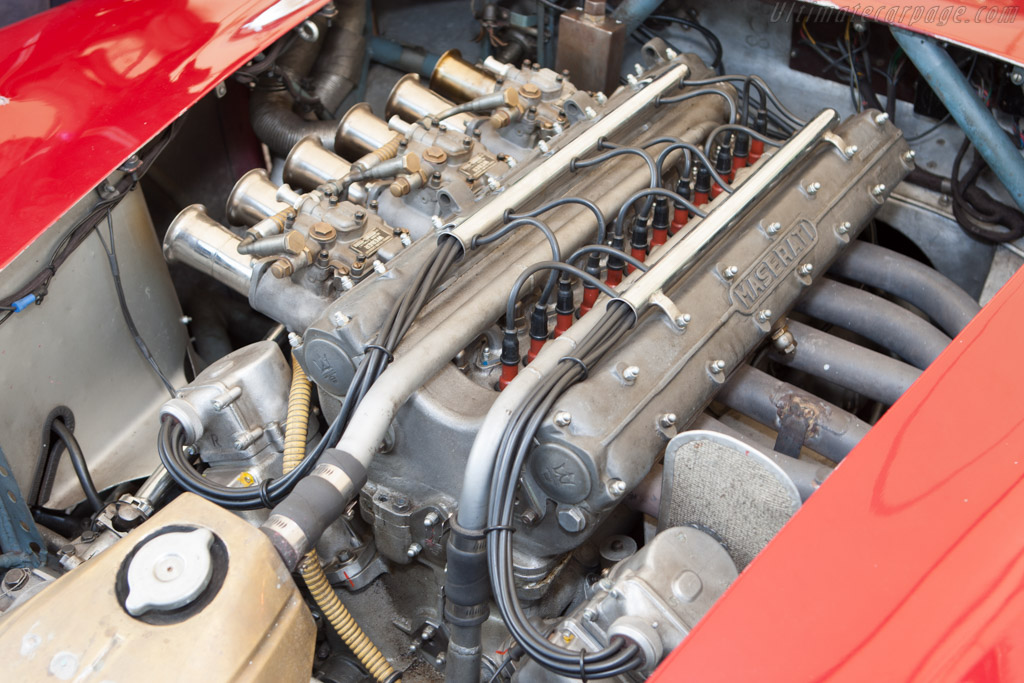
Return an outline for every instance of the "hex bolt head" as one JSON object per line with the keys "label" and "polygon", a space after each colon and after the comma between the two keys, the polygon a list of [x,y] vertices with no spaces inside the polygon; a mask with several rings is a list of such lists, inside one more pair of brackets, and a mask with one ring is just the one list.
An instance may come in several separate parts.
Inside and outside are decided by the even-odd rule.
{"label": "hex bolt head", "polygon": [[781,223],[776,221],[769,224],[765,229],[768,235],[774,235],[778,233],[782,228]]}
{"label": "hex bolt head", "polygon": [[581,510],[576,506],[565,506],[559,508],[557,512],[557,520],[560,526],[566,531],[572,533],[577,533],[583,531],[586,526],[586,519]]}
{"label": "hex bolt head", "polygon": [[763,309],[758,312],[756,317],[758,322],[765,323],[771,319],[772,315],[772,311],[769,309]]}
{"label": "hex bolt head", "polygon": [[816,195],[821,188],[821,183],[816,181],[808,184],[806,188],[806,192],[810,195]]}
{"label": "hex bolt head", "polygon": [[725,279],[730,280],[736,276],[738,272],[738,268],[735,266],[729,266],[724,269],[722,274]]}
{"label": "hex bolt head", "polygon": [[572,418],[571,414],[566,411],[559,411],[554,414],[553,421],[555,425],[561,427],[565,427],[571,424]]}
{"label": "hex bolt head", "polygon": [[29,578],[30,574],[26,569],[20,568],[13,568],[8,570],[4,577],[2,585],[5,590],[10,591],[16,591],[25,585]]}
{"label": "hex bolt head", "polygon": [[711,361],[710,368],[712,374],[719,374],[723,372],[726,366],[725,360],[719,360]]}
{"label": "hex bolt head", "polygon": [[878,197],[884,194],[887,188],[884,184],[875,184],[871,189],[871,194],[876,197]]}
{"label": "hex bolt head", "polygon": [[626,367],[623,371],[622,375],[624,380],[628,382],[634,382],[638,377],[640,373],[640,367],[633,365],[631,365]]}
{"label": "hex bolt head", "polygon": [[805,263],[799,267],[798,272],[800,275],[809,276],[813,271],[813,264],[809,263]]}
{"label": "hex bolt head", "polygon": [[852,228],[851,222],[846,221],[837,226],[836,230],[838,234],[843,235],[847,235]]}
{"label": "hex bolt head", "polygon": [[408,548],[406,553],[409,558],[413,558],[417,556],[422,550],[422,546],[418,543],[412,543]]}

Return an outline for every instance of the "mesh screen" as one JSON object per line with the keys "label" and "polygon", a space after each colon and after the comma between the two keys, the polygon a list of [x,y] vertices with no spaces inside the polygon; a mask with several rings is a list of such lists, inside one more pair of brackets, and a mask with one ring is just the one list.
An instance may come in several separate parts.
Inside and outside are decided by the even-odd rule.
{"label": "mesh screen", "polygon": [[742,570],[781,528],[799,506],[800,500],[793,497],[792,484],[779,479],[784,475],[769,467],[756,456],[712,441],[698,440],[686,443],[666,457],[674,457],[671,499],[667,507],[669,519],[662,522],[667,526],[691,525],[711,531],[723,541],[738,568]]}

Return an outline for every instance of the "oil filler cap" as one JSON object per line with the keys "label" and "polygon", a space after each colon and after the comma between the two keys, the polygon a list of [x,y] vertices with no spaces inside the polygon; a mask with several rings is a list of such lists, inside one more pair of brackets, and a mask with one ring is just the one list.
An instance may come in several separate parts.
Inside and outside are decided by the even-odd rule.
{"label": "oil filler cap", "polygon": [[169,611],[188,605],[198,597],[209,585],[213,571],[213,562],[210,550],[215,538],[210,530],[199,528],[194,530],[166,533],[151,538],[138,548],[131,560],[127,573],[128,594],[124,603],[125,609],[132,615],[137,617],[151,611]]}

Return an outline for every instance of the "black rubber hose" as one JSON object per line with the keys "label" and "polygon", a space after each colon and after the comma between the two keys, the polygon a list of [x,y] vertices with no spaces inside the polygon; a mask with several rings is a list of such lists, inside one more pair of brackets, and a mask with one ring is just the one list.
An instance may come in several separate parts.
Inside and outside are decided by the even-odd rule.
{"label": "black rubber hose", "polygon": [[796,349],[787,355],[773,352],[772,357],[776,361],[854,391],[887,405],[892,405],[920,375],[921,371],[903,362],[792,320],[788,324],[789,331],[797,342]]}
{"label": "black rubber hose", "polygon": [[931,324],[907,309],[876,295],[824,278],[804,293],[796,305],[796,309],[822,321],[836,325],[871,340],[896,354],[909,363],[921,369],[927,368],[952,340]]}
{"label": "black rubber hose", "polygon": [[341,114],[338,110],[343,101],[359,82],[366,53],[366,43],[364,35],[367,4],[360,1],[337,3],[338,14],[327,33],[323,47],[313,69],[314,93],[332,117],[336,118]]}
{"label": "black rubber hose", "polygon": [[981,309],[979,303],[951,280],[934,269],[911,258],[885,248],[866,242],[856,241],[830,266],[829,274],[877,288],[903,299],[928,315],[947,335],[956,336]]}
{"label": "black rubber hose", "polygon": [[[297,39],[278,57],[278,70],[295,84],[300,81],[312,70],[312,93],[332,116],[336,116],[338,107],[359,80],[365,45],[363,34],[366,17],[364,3],[354,2],[344,4],[340,10],[338,19],[330,29],[321,17],[315,17],[314,21],[324,36],[321,40],[312,43]],[[250,118],[253,129],[259,139],[266,144],[275,155],[284,157],[298,141],[309,135],[315,135],[328,150],[333,148],[337,120],[307,120],[293,110],[294,99],[284,86],[281,77],[260,79],[250,98]]]}
{"label": "black rubber hose", "polygon": [[250,119],[253,130],[258,138],[269,147],[275,156],[285,157],[294,145],[306,136],[313,135],[328,149],[333,149],[337,121],[306,120],[292,109],[294,101],[291,95],[279,84],[262,83],[251,93],[250,104]]}
{"label": "black rubber hose", "polygon": [[[991,221],[1007,228],[1008,233],[999,235],[1000,239],[1006,237],[1012,240],[1024,234],[1024,213],[1013,207],[998,201],[983,189],[972,183],[963,188],[962,196],[969,204],[985,214],[989,214],[994,220]],[[953,186],[950,178],[937,175],[919,167],[912,170],[907,177],[908,181],[935,192],[949,195],[953,195]]]}
{"label": "black rubber hose", "polygon": [[77,477],[84,492],[94,512],[101,510],[104,505],[101,499],[93,481],[80,445],[75,436],[62,420],[57,419],[51,423],[51,428],[64,445],[67,450]]}

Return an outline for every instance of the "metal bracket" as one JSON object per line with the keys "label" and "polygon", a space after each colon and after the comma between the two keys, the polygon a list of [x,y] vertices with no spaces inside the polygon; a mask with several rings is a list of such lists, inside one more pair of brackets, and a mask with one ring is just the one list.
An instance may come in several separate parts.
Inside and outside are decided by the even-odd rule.
{"label": "metal bracket", "polygon": [[823,140],[833,145],[842,155],[846,159],[851,159],[857,153],[857,146],[849,145],[840,136],[832,132],[827,131],[822,136]]}
{"label": "metal bracket", "polygon": [[34,522],[29,509],[22,496],[9,464],[0,447],[0,551],[0,568],[21,567],[29,566],[38,567],[45,563],[47,551],[43,540]]}
{"label": "metal bracket", "polygon": [[666,314],[674,327],[681,332],[685,330],[690,321],[691,316],[680,311],[672,300],[668,297],[660,289],[650,296],[650,304],[658,307]]}

